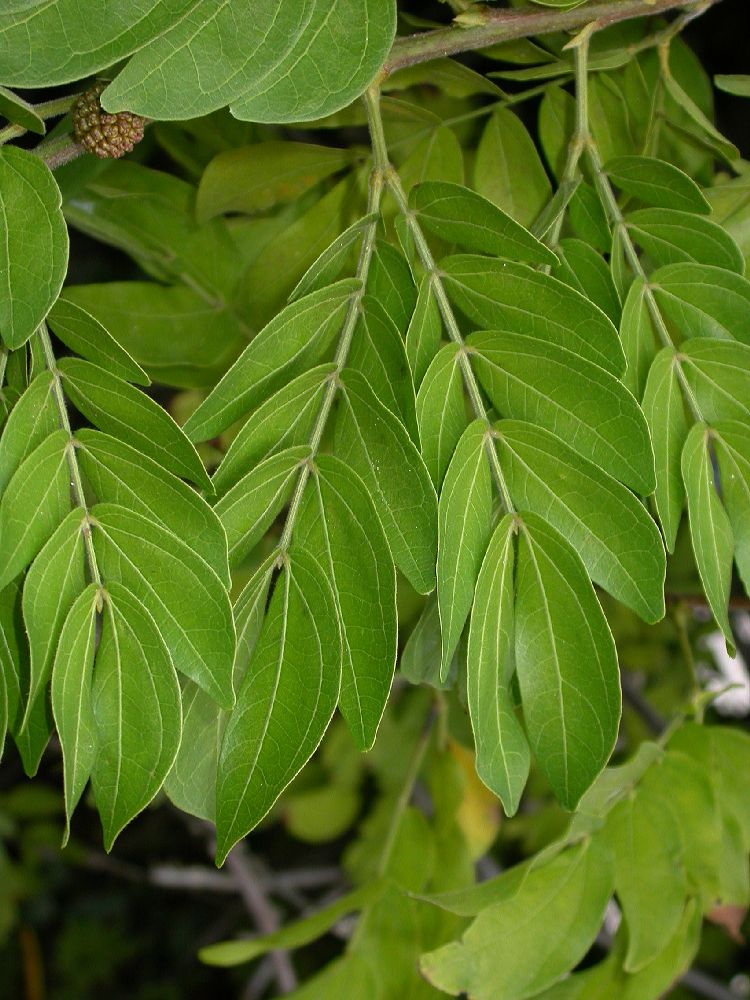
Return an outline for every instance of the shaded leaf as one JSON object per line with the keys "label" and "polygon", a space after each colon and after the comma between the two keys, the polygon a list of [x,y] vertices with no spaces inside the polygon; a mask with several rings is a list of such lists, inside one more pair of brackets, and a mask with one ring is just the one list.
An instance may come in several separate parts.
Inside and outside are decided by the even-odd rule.
{"label": "shaded leaf", "polygon": [[466,427],[467,421],[465,409],[463,378],[458,360],[459,348],[457,344],[448,344],[439,351],[427,370],[417,396],[417,417],[422,455],[435,487],[439,490],[456,446]]}
{"label": "shaded leaf", "polygon": [[66,347],[90,361],[106,369],[109,373],[122,379],[146,386],[150,384],[149,377],[130,355],[124,350],[102,325],[99,321],[73,302],[65,298],[59,298],[50,311],[48,318],[49,326]]}
{"label": "shaded leaf", "polygon": [[702,214],[709,214],[710,206],[698,185],[683,171],[671,163],[653,157],[626,155],[609,160],[605,165],[605,171],[616,186],[648,205]]}
{"label": "shaded leaf", "polygon": [[430,276],[425,276],[420,283],[417,301],[407,331],[405,341],[406,352],[413,376],[414,385],[418,390],[432,360],[440,347],[442,335],[442,321],[439,309],[432,291],[432,282]]}
{"label": "shaded leaf", "polygon": [[45,370],[37,376],[23,393],[11,412],[0,439],[0,492],[4,491],[15,472],[26,457],[60,426],[58,409],[54,397],[53,375]]}
{"label": "shaded leaf", "polygon": [[701,264],[679,263],[662,267],[651,276],[650,283],[659,306],[666,318],[670,320],[684,337],[711,337],[733,339],[750,345],[750,281],[724,269]]}

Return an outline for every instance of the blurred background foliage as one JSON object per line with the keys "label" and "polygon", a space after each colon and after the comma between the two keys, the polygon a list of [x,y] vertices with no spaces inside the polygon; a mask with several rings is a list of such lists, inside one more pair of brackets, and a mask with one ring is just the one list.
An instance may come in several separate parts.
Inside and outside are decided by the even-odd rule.
{"label": "blurred background foliage", "polygon": [[[80,809],[68,847],[59,849],[63,828],[60,749],[50,743],[34,785],[27,783],[14,747],[8,745],[0,780],[0,1000],[120,1000],[275,997],[280,974],[272,956],[232,969],[212,968],[198,961],[198,949],[220,940],[297,918],[367,879],[381,852],[415,750],[425,752],[423,773],[392,853],[396,880],[409,887],[461,885],[476,871],[484,878],[536,852],[560,834],[567,820],[535,772],[517,817],[503,821],[498,802],[475,777],[471,735],[459,685],[434,706],[432,688],[411,686],[400,674],[373,751],[358,755],[343,724],[333,724],[320,750],[223,872],[211,867],[211,828],[178,812],[163,796],[121,835],[111,856],[104,855],[95,811]],[[356,105],[313,128],[271,128],[236,122],[224,111],[196,121],[154,125],[127,164],[106,165],[87,157],[59,170],[71,232],[70,295],[95,314],[155,377],[158,397],[182,422],[256,329],[271,316],[324,246],[356,219],[362,207],[367,149],[363,115]],[[615,763],[663,728],[693,696],[696,672],[704,688],[722,689],[731,678],[708,616],[689,597],[700,592],[688,543],[679,542],[670,567],[668,616],[650,628],[620,605],[604,604],[620,651],[626,709]],[[390,95],[384,107],[393,154],[405,180],[438,162],[441,178],[482,170],[477,149],[486,118],[474,112],[497,96],[493,82],[431,79],[429,67]],[[686,31],[685,40],[704,66],[703,74],[686,48],[676,57],[695,100],[711,110],[710,75],[747,71],[746,12],[743,0],[727,0]],[[724,923],[706,924],[692,979],[676,987],[669,996],[748,997],[750,956],[735,915],[724,915]],[[405,586],[400,589],[401,641],[408,646],[404,671],[412,681],[428,674],[435,655],[413,630],[425,603]],[[746,255],[750,254],[750,210],[736,193],[742,179],[708,194],[717,220],[726,224]],[[296,970],[302,979],[340,954],[353,928],[346,916],[326,935],[296,953]],[[274,182],[274,144],[283,138],[311,142],[322,147],[296,182]],[[716,92],[717,126],[750,158],[748,104]],[[708,721],[722,721],[729,714],[747,728],[748,708],[741,691],[707,707]],[[415,0],[402,6],[415,24],[447,16],[444,4]],[[711,181],[710,158],[695,150],[684,165],[699,182]],[[742,653],[748,658],[750,618],[738,599],[734,619]],[[214,466],[236,429],[203,447],[203,459]],[[524,100],[516,110],[535,134],[539,96]],[[498,61],[477,53],[462,62],[481,71],[497,69]],[[526,90],[528,80],[499,80],[506,93]],[[253,568],[237,574],[238,591]],[[425,718],[438,713],[426,739]],[[241,198],[231,177],[243,175]],[[385,266],[381,296],[389,294]],[[259,143],[250,159],[241,150]]]}

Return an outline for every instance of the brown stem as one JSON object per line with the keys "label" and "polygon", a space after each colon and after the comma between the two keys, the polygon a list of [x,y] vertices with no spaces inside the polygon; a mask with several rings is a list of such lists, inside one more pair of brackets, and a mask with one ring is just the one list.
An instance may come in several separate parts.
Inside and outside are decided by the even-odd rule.
{"label": "brown stem", "polygon": [[[632,0],[609,0],[605,2],[588,3],[570,10],[497,10],[486,8],[470,12],[462,17],[459,24],[396,39],[380,78],[384,78],[399,69],[438,58],[479,49],[510,40],[565,31],[575,31],[594,21],[599,29],[624,21],[694,7],[705,9],[722,0]],[[462,27],[461,23],[471,26]]]}

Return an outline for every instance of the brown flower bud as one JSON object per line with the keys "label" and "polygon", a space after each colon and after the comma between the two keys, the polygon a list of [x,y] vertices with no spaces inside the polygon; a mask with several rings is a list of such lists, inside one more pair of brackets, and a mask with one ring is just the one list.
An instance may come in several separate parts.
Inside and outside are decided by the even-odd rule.
{"label": "brown flower bud", "polygon": [[118,158],[131,151],[136,143],[143,139],[145,119],[128,111],[111,114],[104,111],[100,102],[100,95],[107,85],[107,81],[97,81],[81,94],[74,104],[71,112],[74,136],[77,142],[90,152],[101,158]]}

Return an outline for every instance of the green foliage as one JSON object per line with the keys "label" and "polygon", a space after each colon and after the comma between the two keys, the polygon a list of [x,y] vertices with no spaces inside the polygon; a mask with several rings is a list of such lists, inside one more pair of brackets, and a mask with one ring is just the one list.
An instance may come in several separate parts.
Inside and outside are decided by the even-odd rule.
{"label": "green foliage", "polygon": [[[646,0],[620,23],[587,22],[585,0],[539,0],[526,38],[510,41],[483,7],[454,2],[457,25],[397,39],[394,0],[283,0],[276,4],[152,1],[105,12],[37,1],[11,4],[0,32],[0,261],[0,750],[10,734],[27,774],[34,775],[54,731],[61,752],[66,842],[80,802],[97,806],[107,852],[123,829],[162,792],[181,810],[215,823],[218,864],[258,825],[281,822],[302,842],[348,841],[344,864],[354,890],[307,917],[264,936],[205,947],[204,961],[226,967],[311,943],[356,913],[356,930],[342,951],[292,996],[532,998],[659,997],[687,969],[699,946],[701,917],[750,903],[750,739],[738,729],[704,721],[709,701],[693,662],[685,605],[667,638],[665,580],[687,580],[734,652],[732,601],[750,582],[750,308],[747,165],[713,123],[710,82],[678,35],[689,14],[656,21]],[[68,119],[32,152],[8,142],[67,109],[29,102],[9,89],[64,85],[101,71],[104,108],[153,118],[144,147],[125,163],[94,163],[68,138]],[[69,226],[130,258],[134,279],[66,285]],[[641,661],[670,724],[654,743],[621,700],[621,672]],[[523,860],[479,883],[472,866],[498,835],[500,803]],[[603,957],[592,950],[614,906],[623,918]],[[443,53],[481,48],[477,71]],[[722,77],[719,88],[747,97],[747,77]],[[538,97],[538,127],[513,109]],[[690,680],[667,660],[679,645]]]}

